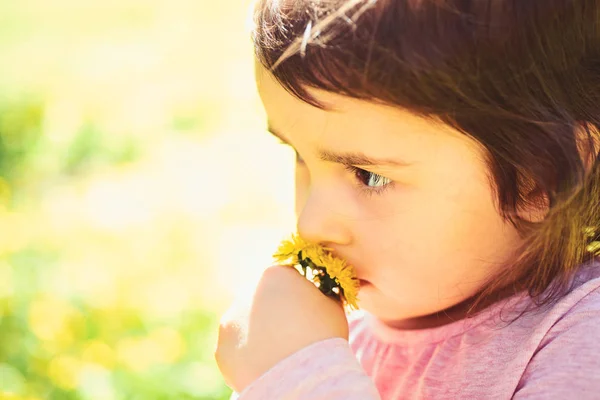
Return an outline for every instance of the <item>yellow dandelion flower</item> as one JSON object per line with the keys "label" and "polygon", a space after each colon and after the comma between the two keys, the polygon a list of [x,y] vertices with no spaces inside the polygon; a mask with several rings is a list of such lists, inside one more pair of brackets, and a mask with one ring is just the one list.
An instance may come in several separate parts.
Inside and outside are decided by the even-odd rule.
{"label": "yellow dandelion flower", "polygon": [[322,247],[315,245],[311,245],[313,246],[308,246],[302,250],[302,254],[304,258],[308,258],[316,265],[321,266],[325,266],[326,264],[325,258],[326,254]]}
{"label": "yellow dandelion flower", "polygon": [[291,239],[286,240],[282,241],[278,248],[273,257],[277,263],[282,264],[289,264],[294,265],[298,264],[298,253],[307,247],[308,243],[306,242],[297,235],[292,235]]}
{"label": "yellow dandelion flower", "polygon": [[584,230],[584,235],[588,237],[592,237],[596,236],[596,228],[594,227],[586,227]]}
{"label": "yellow dandelion flower", "polygon": [[353,269],[347,264],[345,260],[336,257],[329,253],[326,253],[323,259],[323,265],[326,269],[328,274],[335,280],[338,282],[343,291],[344,296],[348,305],[353,309],[357,309],[357,294],[360,287],[359,281],[356,277]]}
{"label": "yellow dandelion flower", "polygon": [[[322,292],[328,295],[335,293],[336,296],[341,296],[342,301],[351,309],[358,309],[358,300],[359,282],[354,273],[354,269],[343,260],[330,253],[331,249],[323,247],[317,244],[309,242],[303,239],[299,235],[295,234],[288,240],[284,240],[280,245],[274,256],[275,261],[280,264],[295,266],[301,264],[304,270],[309,267],[313,270],[313,276],[312,280],[317,284]],[[320,267],[326,269],[324,274],[314,270]]]}

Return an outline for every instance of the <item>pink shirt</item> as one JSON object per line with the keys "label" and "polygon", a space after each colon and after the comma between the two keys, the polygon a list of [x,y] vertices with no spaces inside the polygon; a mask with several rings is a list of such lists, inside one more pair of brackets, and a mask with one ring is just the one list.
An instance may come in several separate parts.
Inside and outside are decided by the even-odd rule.
{"label": "pink shirt", "polygon": [[400,330],[389,328],[367,313],[358,312],[350,319],[350,341],[338,338],[318,342],[297,352],[279,363],[240,394],[238,400],[348,400],[445,399],[600,399],[600,262],[581,269],[577,276],[576,288],[557,302],[538,311],[526,314],[512,324],[507,324],[512,312],[532,303],[526,295],[518,295],[496,304],[472,318],[458,321],[436,328],[417,330]]}

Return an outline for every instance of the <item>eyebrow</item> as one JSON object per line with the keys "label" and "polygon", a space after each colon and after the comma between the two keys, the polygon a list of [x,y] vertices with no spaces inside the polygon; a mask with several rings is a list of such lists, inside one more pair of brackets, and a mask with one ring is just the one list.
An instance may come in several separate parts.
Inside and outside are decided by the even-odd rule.
{"label": "eyebrow", "polygon": [[[345,165],[372,166],[406,167],[414,164],[406,161],[386,158],[376,158],[368,156],[360,152],[335,152],[324,149],[319,149],[319,158],[323,161],[337,163]],[[281,133],[269,126],[267,127],[267,131],[278,139],[283,143],[292,146],[291,144]]]}

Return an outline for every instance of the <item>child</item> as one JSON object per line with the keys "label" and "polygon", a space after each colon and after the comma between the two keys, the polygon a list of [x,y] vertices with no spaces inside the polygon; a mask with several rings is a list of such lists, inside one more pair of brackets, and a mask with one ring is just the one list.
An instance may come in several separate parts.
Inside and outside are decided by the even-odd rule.
{"label": "child", "polygon": [[257,85],[268,116],[270,131],[296,150],[297,228],[302,238],[322,244],[353,265],[360,282],[359,311],[347,323],[342,309],[292,270],[274,266],[266,271],[250,304],[233,310],[223,319],[216,356],[223,375],[242,400],[267,399],[337,400],[450,399],[600,399],[600,160],[600,1],[588,0],[263,0],[256,6],[254,40],[257,57]]}

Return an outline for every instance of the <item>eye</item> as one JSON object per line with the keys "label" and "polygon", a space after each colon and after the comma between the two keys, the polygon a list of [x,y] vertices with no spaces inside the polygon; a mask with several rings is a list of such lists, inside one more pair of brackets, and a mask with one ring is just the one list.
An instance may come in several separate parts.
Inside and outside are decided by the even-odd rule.
{"label": "eye", "polygon": [[366,186],[371,187],[382,187],[388,185],[391,181],[391,180],[382,176],[365,170],[357,169],[355,172],[357,179]]}
{"label": "eye", "polygon": [[392,185],[393,181],[390,179],[372,172],[364,170],[354,166],[348,165],[345,166],[348,171],[352,173],[363,189],[367,190],[366,191],[379,193]]}

